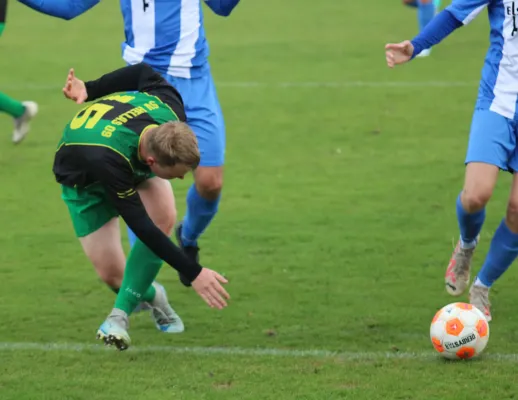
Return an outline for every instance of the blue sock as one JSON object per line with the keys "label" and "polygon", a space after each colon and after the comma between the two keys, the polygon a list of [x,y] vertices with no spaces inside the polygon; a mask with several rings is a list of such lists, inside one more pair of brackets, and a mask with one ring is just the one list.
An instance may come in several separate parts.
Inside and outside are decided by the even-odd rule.
{"label": "blue sock", "polygon": [[217,212],[221,195],[215,200],[208,200],[200,196],[194,184],[190,188],[187,194],[187,211],[182,226],[182,243],[186,246],[194,246],[197,244],[197,240],[213,219]]}
{"label": "blue sock", "polygon": [[433,2],[433,1],[427,4],[423,3],[423,0],[418,0],[418,18],[420,31],[422,31],[427,24],[434,18],[435,14],[435,6]]}
{"label": "blue sock", "polygon": [[461,194],[457,197],[456,208],[459,228],[460,228],[462,242],[465,244],[471,244],[475,242],[482,228],[482,226],[485,220],[485,208],[477,212],[473,213],[467,213],[464,209],[461,202]]}
{"label": "blue sock", "polygon": [[502,220],[493,237],[490,248],[478,277],[485,286],[490,287],[511,265],[518,255],[518,234],[511,232],[507,226],[504,219]]}
{"label": "blue sock", "polygon": [[136,236],[130,228],[128,227],[127,229],[129,241],[130,243],[130,245],[132,248],[137,240],[137,238]]}

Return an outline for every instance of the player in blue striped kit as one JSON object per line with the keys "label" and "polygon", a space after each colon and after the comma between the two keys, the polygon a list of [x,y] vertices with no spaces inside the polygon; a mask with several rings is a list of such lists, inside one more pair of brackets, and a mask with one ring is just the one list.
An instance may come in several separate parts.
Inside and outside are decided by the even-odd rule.
{"label": "player in blue striped kit", "polygon": [[[125,40],[122,44],[123,59],[128,64],[146,63],[166,78],[180,93],[184,102],[188,124],[196,135],[201,155],[201,162],[194,175],[195,181],[187,193],[187,212],[184,219],[175,229],[176,236],[180,246],[189,257],[198,261],[198,239],[213,219],[218,209],[223,181],[223,168],[225,153],[225,124],[213,81],[208,60],[209,48],[205,35],[201,0],[169,0],[165,1],[145,0],[119,0],[124,22]],[[80,15],[99,3],[100,0],[18,0],[26,5],[42,13],[69,20]],[[203,0],[212,11],[221,16],[228,16],[240,0]],[[130,241],[133,246],[136,240],[136,236],[129,230]],[[189,286],[190,282],[180,275],[183,284]]]}
{"label": "player in blue striped kit", "polygon": [[492,239],[489,251],[482,267],[470,289],[470,302],[479,308],[491,320],[489,289],[493,284],[510,266],[518,255],[518,65],[515,61],[518,57],[518,2],[503,0],[453,0],[452,4],[443,11],[413,40],[386,45],[386,59],[389,67],[408,62],[422,50],[437,44],[458,28],[469,23],[487,7],[490,27],[490,46],[486,56],[472,123],[467,151],[465,181],[463,189],[457,198],[456,209],[460,233],[460,239],[453,253],[445,275],[446,290],[453,296],[460,296],[466,289],[470,279],[471,260],[485,219],[485,207],[492,195],[500,169],[513,173],[513,182],[506,212]]}

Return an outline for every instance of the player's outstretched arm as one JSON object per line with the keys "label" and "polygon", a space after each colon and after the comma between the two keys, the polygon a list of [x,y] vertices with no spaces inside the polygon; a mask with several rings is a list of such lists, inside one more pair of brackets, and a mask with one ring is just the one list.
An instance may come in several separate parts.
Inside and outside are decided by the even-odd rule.
{"label": "player's outstretched arm", "polygon": [[212,270],[205,268],[194,262],[185,255],[182,250],[178,247],[152,222],[140,200],[139,194],[135,192],[133,195],[122,199],[118,196],[117,209],[129,228],[131,229],[140,240],[160,258],[190,280],[193,288],[204,301],[211,307],[221,309],[227,306],[226,300],[231,298],[222,285],[227,283],[226,279],[218,273]]}
{"label": "player's outstretched arm", "polygon": [[[114,93],[126,91],[137,91],[146,92],[154,88],[166,86],[172,88],[159,73],[155,71],[148,65],[144,63],[138,63],[138,64],[127,66],[108,73],[95,80],[84,82],[84,87],[86,91],[87,97],[84,101],[92,101],[107,95]],[[67,78],[67,82],[70,80],[77,83],[74,79],[80,82],[75,76],[72,68]]]}
{"label": "player's outstretched arm", "polygon": [[385,46],[386,58],[387,66],[391,68],[397,65],[403,64],[411,60],[422,51],[436,45],[458,28],[464,24],[455,17],[449,9],[445,9],[438,14],[412,41],[404,41],[400,43],[390,43]]}
{"label": "player's outstretched arm", "polygon": [[18,0],[18,1],[39,12],[44,14],[68,20],[70,20],[82,14],[100,2],[100,0]]}
{"label": "player's outstretched arm", "polygon": [[208,7],[216,14],[222,16],[229,16],[235,7],[236,7],[240,0],[204,0]]}
{"label": "player's outstretched arm", "polygon": [[152,221],[148,215],[132,182],[132,173],[130,165],[122,156],[107,148],[96,148],[88,150],[90,155],[88,162],[89,168],[95,178],[102,183],[120,215],[129,227],[144,244],[160,258],[190,280],[193,288],[204,301],[211,307],[222,309],[227,306],[226,300],[231,298],[222,285],[227,283],[226,279],[217,272],[203,267],[186,256],[181,249],[174,244]]}

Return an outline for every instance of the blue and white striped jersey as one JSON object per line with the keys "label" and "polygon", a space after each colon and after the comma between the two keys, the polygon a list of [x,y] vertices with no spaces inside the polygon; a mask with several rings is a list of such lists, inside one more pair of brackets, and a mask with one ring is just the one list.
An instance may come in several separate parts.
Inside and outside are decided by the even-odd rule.
{"label": "blue and white striped jersey", "polygon": [[129,64],[145,62],[161,72],[178,77],[188,78],[195,77],[203,72],[209,52],[209,47],[205,35],[202,8],[199,0],[120,0],[121,11],[123,15],[126,39],[122,46],[124,60]]}
{"label": "blue and white striped jersey", "polygon": [[454,0],[447,8],[455,17],[465,25],[472,21],[479,13],[487,7],[490,26],[490,45],[484,63],[478,97],[477,106],[489,109],[511,119],[518,119],[517,109],[518,95],[518,1],[498,0]]}
{"label": "blue and white striped jersey", "polygon": [[[209,49],[205,36],[203,21],[203,16],[200,0],[120,0],[120,7],[124,18],[125,40],[122,46],[124,60],[129,64],[145,62],[160,72],[179,77],[188,78],[201,76],[208,65],[207,60]],[[19,0],[19,1],[40,12],[68,20],[80,15],[98,4],[101,0]],[[221,16],[228,16],[240,0],[203,0],[212,11]]]}

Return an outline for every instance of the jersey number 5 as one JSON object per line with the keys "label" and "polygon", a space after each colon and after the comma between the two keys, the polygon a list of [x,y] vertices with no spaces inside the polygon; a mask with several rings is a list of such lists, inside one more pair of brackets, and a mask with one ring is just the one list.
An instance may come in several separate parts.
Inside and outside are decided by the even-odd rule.
{"label": "jersey number 5", "polygon": [[[80,128],[84,126],[87,129],[92,129],[102,118],[107,112],[114,108],[113,106],[107,104],[99,103],[95,103],[90,106],[81,110],[76,115],[72,120],[70,124],[70,128],[74,130]],[[127,103],[135,98],[134,96],[124,95],[111,95],[102,99],[115,101],[121,103]]]}
{"label": "jersey number 5", "polygon": [[70,129],[80,129],[84,124],[86,129],[92,129],[100,121],[104,114],[113,109],[113,106],[105,104],[100,103],[96,103],[80,111],[73,119],[70,124]]}

